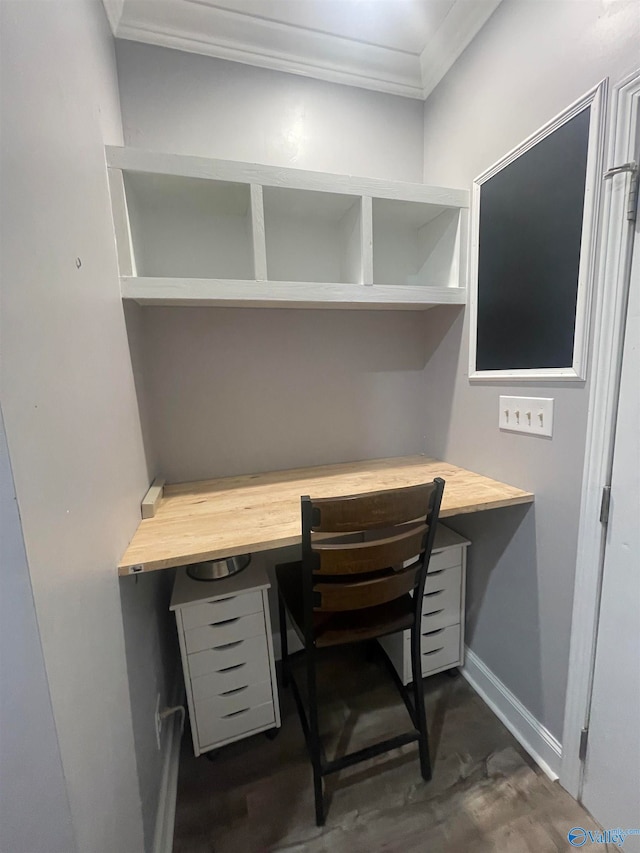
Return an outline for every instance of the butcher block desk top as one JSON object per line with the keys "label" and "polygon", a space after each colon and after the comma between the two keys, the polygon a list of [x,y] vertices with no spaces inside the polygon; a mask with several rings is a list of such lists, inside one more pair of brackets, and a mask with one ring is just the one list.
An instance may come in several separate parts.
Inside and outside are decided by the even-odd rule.
{"label": "butcher block desk top", "polygon": [[314,497],[338,496],[413,485],[442,477],[446,484],[439,518],[532,502],[533,494],[447,463],[421,456],[409,456],[295,469],[165,486],[162,500],[154,517],[142,520],[118,567],[119,575],[170,568],[204,560],[266,550],[299,543],[301,539],[300,498],[304,494]]}

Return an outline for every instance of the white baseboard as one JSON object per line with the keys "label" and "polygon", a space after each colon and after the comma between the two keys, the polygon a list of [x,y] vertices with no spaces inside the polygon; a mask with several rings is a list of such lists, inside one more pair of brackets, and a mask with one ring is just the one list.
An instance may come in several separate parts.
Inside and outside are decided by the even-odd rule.
{"label": "white baseboard", "polygon": [[461,673],[475,691],[496,715],[526,751],[552,781],[558,780],[560,771],[562,750],[560,742],[540,723],[505,685],[495,675],[472,650],[465,648],[465,665],[460,669]]}
{"label": "white baseboard", "polygon": [[[161,785],[159,794],[153,844],[153,853],[172,853],[173,843],[181,740],[185,722],[185,713],[175,713],[167,719],[168,732],[164,742],[164,756]],[[182,694],[182,708],[185,704],[185,698]]]}
{"label": "white baseboard", "polygon": [[[292,654],[304,648],[299,638],[293,629],[289,628],[287,631],[287,641],[289,654]],[[280,633],[273,631],[274,657],[277,662],[282,658],[281,650]]]}

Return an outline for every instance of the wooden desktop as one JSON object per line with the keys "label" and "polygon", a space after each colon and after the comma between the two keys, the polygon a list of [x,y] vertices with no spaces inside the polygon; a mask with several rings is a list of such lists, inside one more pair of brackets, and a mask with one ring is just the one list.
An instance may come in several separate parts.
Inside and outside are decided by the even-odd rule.
{"label": "wooden desktop", "polygon": [[315,497],[344,495],[417,484],[442,477],[446,483],[440,518],[533,502],[533,494],[448,463],[418,455],[380,459],[221,478],[189,483],[166,485],[155,516],[142,520],[118,566],[118,574],[125,575],[170,568],[200,561],[272,549],[300,543],[300,496],[308,494]]}

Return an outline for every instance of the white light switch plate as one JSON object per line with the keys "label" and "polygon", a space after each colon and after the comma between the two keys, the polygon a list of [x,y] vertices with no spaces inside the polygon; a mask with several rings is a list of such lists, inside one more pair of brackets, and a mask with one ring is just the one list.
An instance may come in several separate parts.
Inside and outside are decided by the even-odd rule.
{"label": "white light switch plate", "polygon": [[519,432],[551,437],[553,428],[553,398],[513,397],[499,396],[499,428],[503,430]]}

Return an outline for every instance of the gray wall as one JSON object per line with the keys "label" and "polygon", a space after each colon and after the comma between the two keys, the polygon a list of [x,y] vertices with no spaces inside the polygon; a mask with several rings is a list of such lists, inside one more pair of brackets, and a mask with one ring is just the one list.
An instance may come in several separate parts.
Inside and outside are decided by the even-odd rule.
{"label": "gray wall", "polygon": [[[145,662],[132,653],[128,662],[124,653],[158,630],[153,582],[136,587],[133,579],[117,580],[116,565],[140,519],[139,502],[149,482],[118,280],[103,145],[122,141],[113,41],[100,0],[61,0],[46,2],[1,2],[2,30],[2,342],[0,383],[7,438],[37,620],[29,612],[27,579],[18,548],[11,557],[16,578],[2,589],[3,603],[26,616],[9,649],[16,656],[23,636],[25,689],[40,691],[38,708],[15,723],[16,748],[24,747],[22,767],[16,767],[13,753],[2,772],[16,770],[12,784],[30,810],[30,821],[11,836],[10,853],[30,853],[46,831],[48,853],[127,851],[143,850],[143,823],[151,824],[163,758],[155,746],[153,714],[147,708],[166,683],[157,642],[144,644],[156,652]],[[156,754],[142,748],[138,730],[143,729]],[[141,793],[139,785],[155,775],[152,786]],[[46,780],[51,784],[40,802],[39,788]],[[2,735],[13,730],[2,719]],[[37,743],[41,759],[29,753]],[[123,612],[133,616],[123,628]],[[45,694],[43,663],[50,696]],[[62,772],[67,793],[59,788]],[[131,696],[128,679],[137,689]]]}
{"label": "gray wall", "polygon": [[424,385],[424,369],[436,340],[428,333],[430,312],[441,314],[446,324],[457,311],[409,312],[313,311],[297,310],[146,308],[142,313],[145,376],[160,470],[172,482],[308,465],[425,452],[431,443],[424,429],[429,402]]}
{"label": "gray wall", "polygon": [[2,416],[0,410],[0,565],[2,569],[2,593],[0,597],[0,850],[6,853],[51,853],[56,850],[71,853],[77,850],[72,825],[36,617]]}
{"label": "gray wall", "polygon": [[[460,316],[427,366],[426,381],[430,393],[442,406],[427,409],[426,430],[439,437],[435,451],[441,457],[536,492],[535,508],[458,519],[457,526],[475,542],[471,550],[468,592],[468,641],[471,648],[555,736],[561,740],[566,686],[579,506],[588,401],[588,383],[531,385],[470,383],[468,379],[468,327]],[[640,20],[637,2],[511,2],[505,0],[425,104],[425,181],[470,186],[472,179],[607,75],[613,83],[638,64]],[[552,440],[499,432],[497,427],[499,394],[555,397],[554,435]]]}
{"label": "gray wall", "polygon": [[117,53],[121,103],[126,144],[135,147],[291,167],[413,181],[422,180],[422,104],[417,101],[163,48],[118,40]]}

